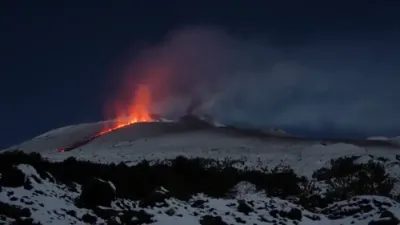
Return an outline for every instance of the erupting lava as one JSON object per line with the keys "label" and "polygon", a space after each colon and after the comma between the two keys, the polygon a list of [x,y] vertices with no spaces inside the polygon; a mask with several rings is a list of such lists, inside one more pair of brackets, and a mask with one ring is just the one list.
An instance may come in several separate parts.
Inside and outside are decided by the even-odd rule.
{"label": "erupting lava", "polygon": [[127,126],[135,123],[142,122],[151,122],[152,120],[149,110],[151,101],[151,97],[150,90],[145,85],[140,85],[136,91],[134,96],[133,101],[127,108],[122,108],[116,107],[116,117],[115,122],[110,126],[105,126],[102,131],[84,140],[79,141],[72,144],[66,148],[60,149],[59,148],[58,152],[64,152],[72,150],[84,145],[96,138],[100,136],[105,134]]}
{"label": "erupting lava", "polygon": [[134,123],[143,122],[151,122],[152,120],[149,110],[151,101],[151,95],[150,91],[147,86],[140,85],[135,93],[133,102],[125,109],[121,109],[117,106],[116,113],[116,122],[110,127],[105,127],[97,136],[103,135],[104,134],[126,126],[130,125]]}

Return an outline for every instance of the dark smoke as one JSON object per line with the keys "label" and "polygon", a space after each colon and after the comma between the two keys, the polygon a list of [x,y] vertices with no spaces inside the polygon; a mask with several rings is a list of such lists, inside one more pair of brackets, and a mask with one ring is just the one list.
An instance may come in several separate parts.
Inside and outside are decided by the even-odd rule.
{"label": "dark smoke", "polygon": [[141,76],[141,81],[149,84],[156,100],[154,110],[163,114],[177,116],[185,113],[193,113],[196,107],[196,113],[208,113],[221,122],[261,127],[274,127],[321,132],[354,132],[368,135],[391,134],[397,131],[400,124],[400,112],[398,84],[400,84],[399,67],[393,60],[389,61],[392,56],[383,54],[382,48],[379,44],[366,42],[338,43],[330,41],[320,41],[312,44],[289,48],[273,46],[263,39],[246,39],[236,38],[217,28],[190,28],[170,33],[163,43],[145,50],[129,69],[129,75],[133,77]]}
{"label": "dark smoke", "polygon": [[202,101],[200,96],[194,95],[192,98],[186,111],[186,114],[190,115],[194,113],[196,109],[197,109],[202,106]]}

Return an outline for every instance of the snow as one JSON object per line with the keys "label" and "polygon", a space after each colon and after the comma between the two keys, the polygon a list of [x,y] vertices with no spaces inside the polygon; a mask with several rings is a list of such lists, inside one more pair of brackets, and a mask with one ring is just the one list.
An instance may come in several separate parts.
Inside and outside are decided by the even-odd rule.
{"label": "snow", "polygon": [[319,141],[279,137],[270,137],[262,138],[250,136],[233,134],[220,128],[200,130],[180,131],[169,131],[175,122],[169,122],[145,123],[137,124],[108,133],[70,152],[58,153],[57,150],[68,146],[77,141],[82,140],[102,130],[105,124],[101,122],[64,127],[47,133],[24,143],[8,148],[7,150],[19,149],[25,152],[38,152],[51,161],[60,161],[72,156],[80,159],[105,163],[115,163],[124,162],[129,165],[133,165],[145,159],[150,160],[161,160],[172,159],[178,156],[210,158],[221,160],[227,159],[244,161],[244,165],[238,163],[237,167],[245,167],[257,169],[270,168],[280,165],[288,165],[300,175],[310,177],[313,171],[327,165],[333,159],[340,157],[356,155],[368,158],[370,154],[379,157],[386,157],[392,160],[386,163],[398,172],[398,165],[389,163],[395,161],[395,155],[400,153],[400,147],[373,145],[356,146],[356,144],[331,142],[322,145]]}
{"label": "snow", "polygon": [[39,175],[35,169],[30,165],[25,164],[21,164],[17,166],[18,169],[26,175],[29,176],[35,176],[39,177]]}
{"label": "snow", "polygon": [[400,146],[400,136],[392,138],[391,137],[390,142],[391,142],[395,144]]}
{"label": "snow", "polygon": [[281,129],[276,128],[272,128],[274,129],[270,129],[263,132],[266,134],[275,136],[288,137],[294,137],[296,136],[292,135]]}
{"label": "snow", "polygon": [[[256,169],[272,168],[279,165],[288,165],[298,174],[310,178],[314,171],[329,164],[332,159],[349,156],[360,156],[355,163],[363,163],[382,157],[389,159],[382,163],[392,177],[400,177],[400,165],[396,156],[400,154],[400,147],[370,144],[361,145],[354,143],[329,142],[324,144],[316,140],[305,140],[288,137],[283,131],[271,130],[285,137],[276,137],[272,136],[263,138],[246,135],[233,134],[223,129],[224,125],[214,124],[219,129],[190,130],[184,131],[171,131],[170,129],[176,122],[168,120],[159,120],[164,122],[141,124],[136,124],[104,135],[72,151],[61,153],[57,152],[59,148],[64,148],[75,142],[102,131],[105,122],[90,123],[70,126],[53,130],[5,150],[9,151],[17,149],[28,153],[37,152],[51,161],[60,161],[72,156],[78,159],[104,163],[116,163],[123,162],[129,165],[133,165],[145,159],[154,161],[172,159],[178,156],[210,158],[220,160],[242,160],[243,164],[239,163],[235,166],[242,168],[246,167]],[[196,208],[187,203],[172,199],[167,200],[169,207],[147,208],[143,210],[152,215],[156,225],[198,225],[201,218],[208,215],[219,216],[228,224],[241,224],[234,218],[239,218],[247,224],[272,224],[275,219],[265,207],[273,207],[279,210],[288,211],[293,208],[301,208],[288,201],[276,198],[270,198],[256,191],[255,187],[248,183],[243,182],[236,185],[233,189],[236,194],[234,198],[220,199],[211,198],[203,195],[193,196],[192,202],[199,199],[206,201],[204,209]],[[73,200],[80,196],[80,186],[77,185],[78,192],[71,192],[64,184],[56,184],[49,180],[42,180],[39,184],[33,176],[40,177],[34,168],[29,165],[21,164],[16,167],[23,172],[31,182],[34,188],[28,191],[22,187],[14,188],[3,187],[0,197],[1,202],[31,208],[32,218],[43,224],[83,224],[80,218],[86,213],[94,215],[91,210],[76,207]],[[374,207],[373,211],[365,218],[357,219],[348,217],[332,220],[321,214],[317,215],[322,219],[314,221],[303,215],[313,216],[317,214],[301,209],[303,216],[297,224],[303,225],[322,224],[354,224],[363,225],[379,217],[378,209]],[[371,196],[361,196],[360,198],[385,202],[390,202],[392,206],[387,208],[396,216],[400,218],[400,207],[398,203],[385,197]],[[237,211],[238,198],[252,203],[254,211],[246,215]],[[124,199],[116,199],[112,205],[112,209],[121,210],[116,203],[121,202],[138,211],[137,202]],[[373,137],[367,139],[373,141],[387,141],[400,143],[400,137],[395,138]],[[358,202],[354,199],[348,201],[336,203],[335,207],[351,209],[350,204]],[[76,218],[67,214],[68,209],[78,212]],[[164,212],[172,208],[175,214],[169,215]],[[98,217],[97,224],[105,224],[104,220]],[[400,193],[400,183],[395,188],[394,192]],[[116,191],[115,185],[108,181],[101,180],[108,183]],[[284,224],[295,224],[292,220],[287,220]],[[164,187],[159,188],[164,193],[169,192]],[[260,217],[270,222],[261,222]],[[11,200],[14,196],[19,200]]]}
{"label": "snow", "polygon": [[[154,224],[174,224],[197,225],[202,217],[209,215],[220,216],[222,220],[229,224],[241,224],[235,220],[238,218],[248,224],[267,224],[260,221],[260,217],[272,222],[274,219],[266,209],[274,209],[288,211],[293,208],[299,208],[299,207],[287,201],[276,198],[270,198],[260,194],[251,192],[247,193],[243,193],[236,198],[219,199],[211,198],[201,194],[194,196],[188,203],[174,199],[166,199],[167,206],[163,206],[151,208],[144,208],[145,212],[153,216]],[[5,188],[0,194],[0,198],[2,202],[23,207],[27,207],[31,208],[32,216],[35,222],[39,222],[43,224],[83,224],[80,218],[85,214],[95,215],[92,210],[82,208],[78,208],[74,205],[74,201],[79,195],[81,191],[78,185],[78,192],[70,192],[66,186],[58,184],[39,178],[42,182],[36,182],[32,179],[33,190],[27,190],[22,187],[14,188]],[[116,202],[123,202],[133,210],[139,210],[137,202],[128,200],[116,199],[112,205],[112,209],[123,210],[117,206]],[[239,212],[237,208],[238,204],[238,199],[243,199],[246,203],[250,204],[253,211],[248,214]],[[322,221],[315,221],[303,216],[299,224],[309,225],[314,224],[324,224],[327,219],[322,216]],[[26,165],[18,165],[18,168],[29,168],[26,174],[28,177],[37,173],[33,167]],[[204,206],[200,208],[193,207],[190,203],[196,200],[205,200]],[[302,215],[313,215],[315,214],[302,209]],[[97,216],[97,224],[105,224],[105,221]],[[78,215],[74,216],[69,215],[66,211],[74,211]],[[172,211],[172,214],[166,214],[168,210]],[[286,224],[295,224],[291,220]],[[383,198],[377,199],[381,201],[387,201]],[[168,190],[162,188],[166,193]],[[242,183],[238,186],[246,185]],[[373,196],[370,198],[377,198]],[[340,224],[339,222],[333,224]]]}
{"label": "snow", "polygon": [[389,141],[390,139],[390,138],[382,136],[378,136],[374,137],[370,137],[366,139],[368,140],[372,140],[383,141]]}
{"label": "snow", "polygon": [[31,208],[32,218],[34,218],[36,222],[40,222],[43,224],[58,224],[62,225],[73,224],[83,224],[79,219],[68,215],[65,212],[69,210],[76,210],[78,218],[84,214],[90,212],[88,209],[80,209],[79,212],[74,204],[73,199],[79,196],[80,193],[76,193],[68,191],[68,186],[56,184],[48,180],[40,179],[41,183],[36,182],[36,180],[31,178],[32,176],[37,175],[37,171],[30,165],[18,165],[17,168],[24,172],[34,187],[34,190],[27,190],[22,187],[12,188],[6,187],[2,187],[3,191],[0,194],[0,202],[6,203],[23,207],[24,208]]}
{"label": "snow", "polygon": [[235,193],[238,198],[245,198],[247,195],[252,194],[256,195],[257,194],[261,196],[264,196],[264,194],[262,194],[259,192],[257,192],[256,187],[252,184],[248,182],[244,181],[238,183],[231,191]]}
{"label": "snow", "polygon": [[99,178],[96,178],[97,180],[103,183],[107,183],[114,191],[115,192],[116,191],[116,187],[115,186],[112,182],[103,180]]}
{"label": "snow", "polygon": [[400,136],[389,138],[391,137],[378,136],[376,137],[370,137],[366,139],[369,140],[382,141],[386,142],[391,143],[400,147]]}

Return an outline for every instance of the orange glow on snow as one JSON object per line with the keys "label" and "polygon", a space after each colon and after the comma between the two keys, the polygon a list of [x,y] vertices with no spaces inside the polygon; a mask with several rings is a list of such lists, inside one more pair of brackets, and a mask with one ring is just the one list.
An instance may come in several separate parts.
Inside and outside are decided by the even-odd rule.
{"label": "orange glow on snow", "polygon": [[151,95],[150,91],[147,86],[143,85],[139,85],[133,97],[133,101],[124,106],[117,103],[115,108],[116,118],[116,122],[109,127],[104,128],[101,132],[96,135],[99,136],[112,131],[122,128],[135,123],[144,122],[151,122],[152,120],[149,110],[151,102]]}

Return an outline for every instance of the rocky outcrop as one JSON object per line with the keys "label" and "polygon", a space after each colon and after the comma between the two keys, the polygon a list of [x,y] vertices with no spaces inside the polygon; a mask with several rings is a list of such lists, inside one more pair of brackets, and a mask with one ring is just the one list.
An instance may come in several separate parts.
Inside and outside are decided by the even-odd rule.
{"label": "rocky outcrop", "polygon": [[97,178],[90,179],[87,183],[82,186],[82,192],[81,194],[77,200],[78,205],[89,208],[94,208],[97,206],[111,206],[111,202],[115,199],[116,195],[116,191],[114,186],[111,182],[107,182]]}
{"label": "rocky outcrop", "polygon": [[22,171],[15,167],[11,167],[1,172],[0,177],[0,186],[9,187],[19,187],[24,185],[26,177],[24,173]]}

